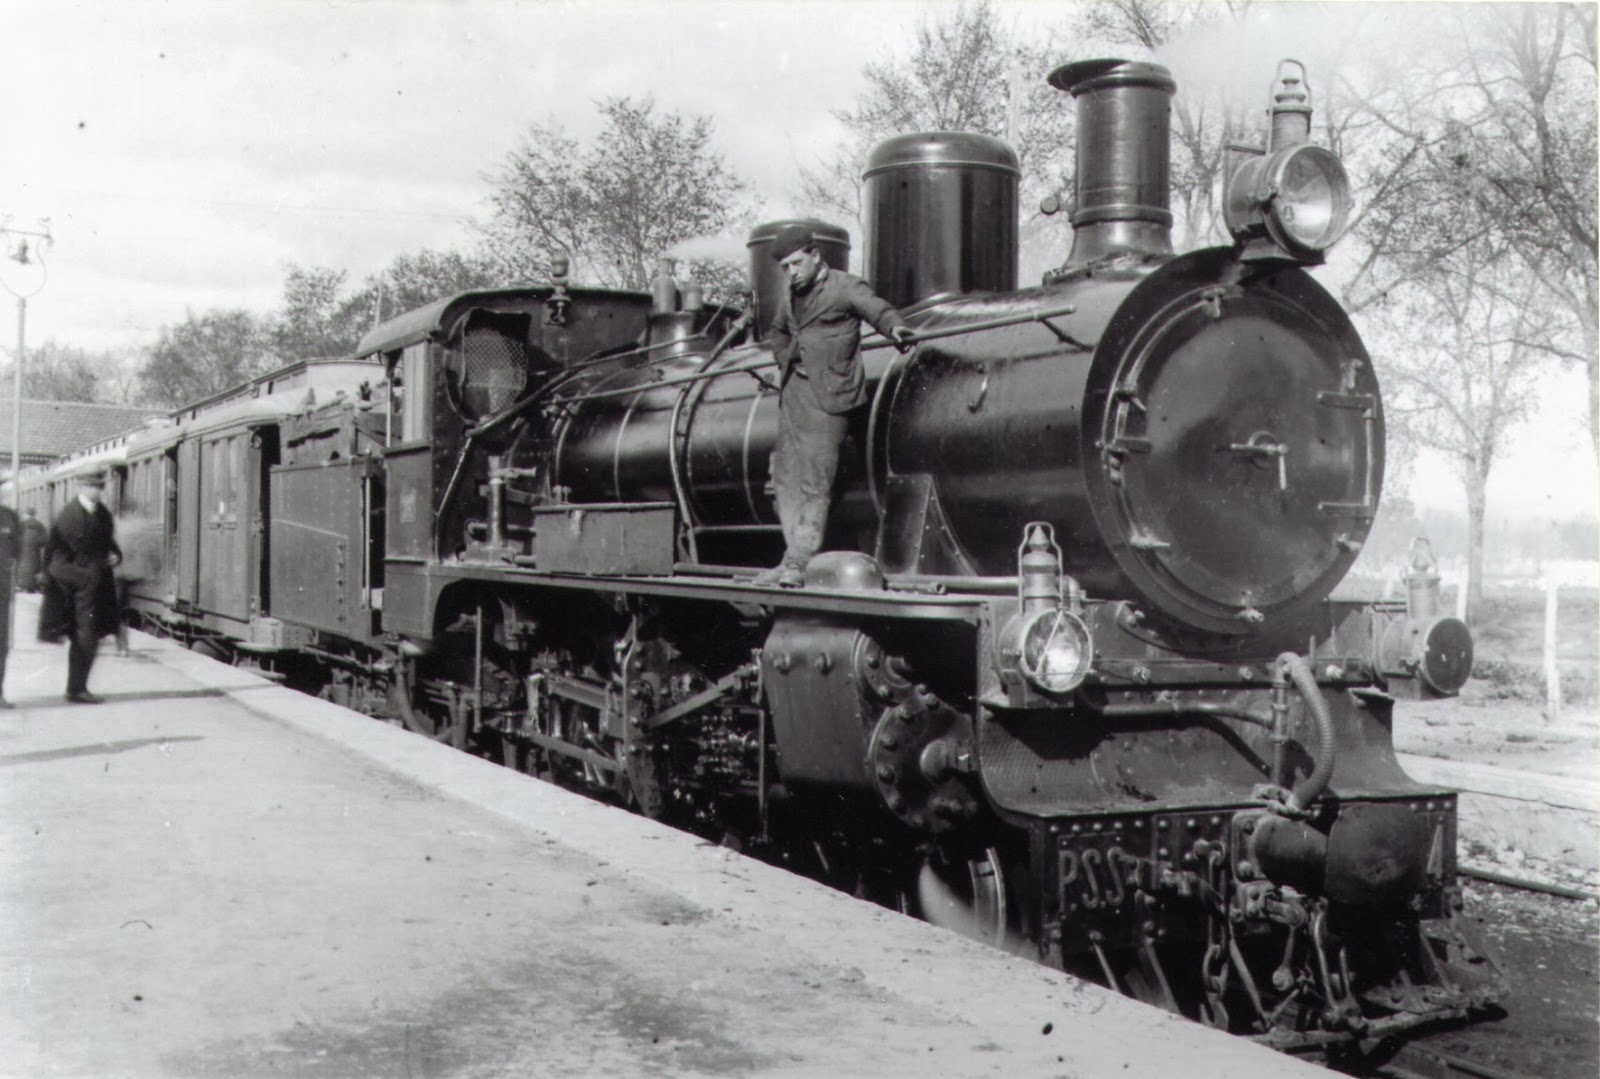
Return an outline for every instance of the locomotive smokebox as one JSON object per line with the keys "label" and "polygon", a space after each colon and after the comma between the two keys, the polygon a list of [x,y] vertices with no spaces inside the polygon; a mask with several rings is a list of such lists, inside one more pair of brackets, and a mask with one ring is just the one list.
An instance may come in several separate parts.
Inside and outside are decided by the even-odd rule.
{"label": "locomotive smokebox", "polygon": [[927,132],[896,136],[881,143],[871,152],[864,175],[867,214],[863,275],[878,294],[894,306],[903,308],[932,297],[980,291],[1013,291],[1017,280],[1019,164],[1013,149],[999,139],[972,133]]}
{"label": "locomotive smokebox", "polygon": [[1177,85],[1166,68],[1156,64],[1115,60],[1092,60],[1066,64],[1049,75],[1050,85],[1072,94],[1076,101],[1075,204],[1070,220],[1074,228],[1073,246],[1063,272],[1124,255],[1162,259],[1172,254],[1169,193],[1169,145],[1170,101]]}
{"label": "locomotive smokebox", "polygon": [[824,262],[832,268],[848,271],[851,246],[847,230],[815,219],[786,219],[759,224],[751,230],[747,243],[749,254],[750,279],[757,316],[757,337],[766,340],[777,314],[784,289],[788,287],[786,276],[771,255],[771,246],[778,232],[790,225],[799,225],[810,229]]}

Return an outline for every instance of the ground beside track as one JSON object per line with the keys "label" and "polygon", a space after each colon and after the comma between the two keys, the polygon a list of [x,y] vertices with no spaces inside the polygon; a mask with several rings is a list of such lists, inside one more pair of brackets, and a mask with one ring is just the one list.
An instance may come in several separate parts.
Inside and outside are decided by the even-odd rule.
{"label": "ground beside track", "polygon": [[1510,989],[1503,1003],[1506,1015],[1469,1028],[1429,1037],[1427,1045],[1517,1074],[1555,1079],[1591,1079],[1600,1074],[1600,915],[1593,901],[1575,901],[1475,881],[1467,883],[1467,916],[1486,950],[1500,963]]}
{"label": "ground beside track", "polygon": [[1460,857],[1465,865],[1595,893],[1600,885],[1600,712],[1593,702],[1569,705],[1556,716],[1548,718],[1537,703],[1502,697],[1490,683],[1472,680],[1457,699],[1396,703],[1393,736],[1398,752],[1431,760],[1401,763],[1426,780],[1467,788],[1461,802]]}
{"label": "ground beside track", "polygon": [[[1464,800],[1460,857],[1464,865],[1594,893],[1600,842],[1593,827],[1594,807],[1600,800],[1600,714],[1593,702],[1570,704],[1551,717],[1537,703],[1505,697],[1491,684],[1472,679],[1456,699],[1396,704],[1394,741],[1401,752],[1462,764],[1495,768],[1526,788],[1529,801],[1520,805],[1502,799],[1492,819],[1474,820]],[[1429,1038],[1428,1044],[1514,1073],[1556,1079],[1594,1079],[1600,1072],[1600,908],[1595,899],[1571,900],[1466,879],[1466,916],[1486,951],[1499,962],[1509,984],[1504,1017]],[[1587,790],[1588,814],[1579,820],[1564,804],[1540,804],[1541,777],[1552,777],[1551,791]]]}

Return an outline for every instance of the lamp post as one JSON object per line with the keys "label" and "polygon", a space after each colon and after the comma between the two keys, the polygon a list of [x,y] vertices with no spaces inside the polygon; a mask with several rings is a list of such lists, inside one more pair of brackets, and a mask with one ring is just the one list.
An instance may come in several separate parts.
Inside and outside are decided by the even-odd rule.
{"label": "lamp post", "polygon": [[[13,504],[20,513],[20,472],[21,412],[27,299],[42,290],[47,274],[43,254],[53,243],[48,219],[41,219],[36,230],[19,229],[0,224],[0,232],[9,248],[15,236],[16,244],[4,260],[25,267],[38,265],[37,281],[31,288],[13,283],[12,273],[0,274],[0,282],[17,300],[17,343],[14,373],[13,402],[13,437],[11,459],[11,481],[13,489]],[[29,237],[40,242],[35,245],[36,262],[30,254]]]}

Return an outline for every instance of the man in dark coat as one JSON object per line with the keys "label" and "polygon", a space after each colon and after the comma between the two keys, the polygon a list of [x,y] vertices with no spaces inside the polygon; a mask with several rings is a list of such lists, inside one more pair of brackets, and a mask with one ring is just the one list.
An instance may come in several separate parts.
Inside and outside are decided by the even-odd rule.
{"label": "man in dark coat", "polygon": [[20,550],[17,566],[17,587],[18,591],[37,592],[40,586],[39,578],[43,570],[41,558],[47,535],[46,527],[38,520],[33,508],[29,507],[22,512]]}
{"label": "man in dark coat", "polygon": [[19,550],[21,527],[17,514],[9,507],[0,504],[0,597],[5,605],[0,612],[0,709],[8,709],[12,707],[3,697],[3,684],[8,656],[12,617],[14,576]]}
{"label": "man in dark coat", "polygon": [[41,611],[39,634],[44,641],[69,637],[67,700],[76,703],[100,703],[102,699],[88,691],[88,679],[101,636],[114,632],[117,616],[112,570],[121,562],[121,553],[114,536],[114,521],[100,500],[106,480],[105,472],[98,470],[79,476],[77,496],[60,511],[50,528],[45,553],[47,588]]}
{"label": "man in dark coat", "polygon": [[771,334],[772,351],[780,370],[779,432],[770,465],[786,550],[781,564],[756,576],[757,585],[802,586],[806,564],[821,548],[839,460],[851,413],[865,403],[865,376],[859,350],[863,319],[904,351],[910,347],[911,332],[901,315],[859,278],[825,264],[811,231],[800,224],[779,229],[770,252],[789,279]]}

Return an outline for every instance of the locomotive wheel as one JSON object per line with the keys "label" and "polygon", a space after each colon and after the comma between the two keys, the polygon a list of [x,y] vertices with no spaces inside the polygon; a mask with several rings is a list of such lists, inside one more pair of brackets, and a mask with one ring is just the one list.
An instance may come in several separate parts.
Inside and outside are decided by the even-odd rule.
{"label": "locomotive wheel", "polygon": [[991,846],[975,853],[959,854],[940,848],[924,860],[918,872],[915,887],[916,913],[926,921],[996,947],[1003,947],[1007,941],[1009,916],[1004,873],[997,850]]}
{"label": "locomotive wheel", "polygon": [[532,753],[529,746],[507,735],[502,735],[499,740],[501,761],[502,765],[512,770],[527,774],[532,774]]}
{"label": "locomotive wheel", "polygon": [[[475,740],[472,703],[473,683],[471,641],[447,640],[439,654],[405,662],[391,686],[396,712],[406,728],[463,751],[472,747]],[[511,655],[496,644],[484,650],[481,684],[483,688],[482,710],[486,721],[491,714],[513,707],[519,684],[513,670]]]}

